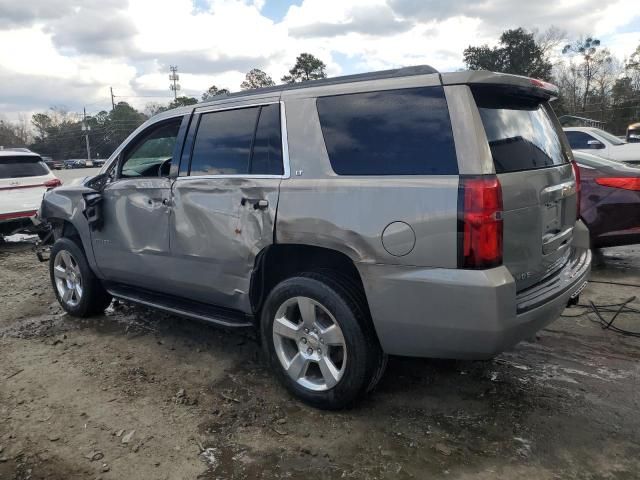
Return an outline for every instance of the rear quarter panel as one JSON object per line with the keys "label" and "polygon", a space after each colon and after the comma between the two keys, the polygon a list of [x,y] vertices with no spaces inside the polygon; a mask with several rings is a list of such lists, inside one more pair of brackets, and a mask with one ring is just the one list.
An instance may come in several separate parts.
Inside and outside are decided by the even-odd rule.
{"label": "rear quarter panel", "polygon": [[[458,176],[338,176],[333,172],[328,157],[316,109],[315,98],[310,91],[294,92],[291,98],[285,98],[291,178],[282,181],[277,218],[276,235],[277,243],[305,244],[330,248],[346,254],[355,262],[372,264],[377,263],[455,268],[457,261],[456,241]],[[407,223],[415,233],[415,246],[408,254],[401,256],[391,255],[382,245],[382,233],[389,224],[398,221]]]}

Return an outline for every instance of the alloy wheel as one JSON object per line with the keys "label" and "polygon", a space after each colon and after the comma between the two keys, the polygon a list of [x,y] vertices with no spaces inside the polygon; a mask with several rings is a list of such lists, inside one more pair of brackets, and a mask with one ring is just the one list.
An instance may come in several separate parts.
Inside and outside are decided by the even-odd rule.
{"label": "alloy wheel", "polygon": [[300,385],[314,391],[324,391],[333,388],[340,380],[344,374],[347,360],[347,349],[343,333],[334,316],[320,303],[308,297],[297,296],[286,300],[277,310],[273,324],[273,340],[277,356],[282,366],[290,377]]}
{"label": "alloy wheel", "polygon": [[78,263],[74,257],[67,250],[60,250],[56,255],[54,259],[54,266],[53,270],[56,288],[62,302],[71,307],[75,307],[81,302],[83,291],[83,284],[82,277]]}

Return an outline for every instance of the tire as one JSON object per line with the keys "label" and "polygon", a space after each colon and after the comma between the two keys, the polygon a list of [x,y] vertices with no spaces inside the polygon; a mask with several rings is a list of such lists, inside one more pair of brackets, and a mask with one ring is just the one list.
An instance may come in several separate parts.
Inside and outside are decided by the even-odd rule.
{"label": "tire", "polygon": [[[324,272],[320,273],[305,273],[282,281],[269,294],[262,309],[261,322],[261,334],[263,347],[268,360],[277,377],[289,392],[307,404],[320,409],[335,410],[350,407],[374,387],[382,374],[386,360],[369,320],[366,307],[353,286]],[[303,320],[302,310],[313,313]],[[309,318],[315,319],[316,323],[308,322]],[[310,328],[313,323],[317,328]],[[339,330],[333,328],[334,323]]]}
{"label": "tire", "polygon": [[[76,242],[69,238],[64,237],[56,240],[50,252],[49,269],[52,286],[57,299],[63,309],[71,315],[77,317],[86,317],[102,313],[111,301],[111,297],[104,288],[89,266],[83,250]],[[68,299],[64,292],[70,292]],[[80,288],[76,288],[78,284]]]}

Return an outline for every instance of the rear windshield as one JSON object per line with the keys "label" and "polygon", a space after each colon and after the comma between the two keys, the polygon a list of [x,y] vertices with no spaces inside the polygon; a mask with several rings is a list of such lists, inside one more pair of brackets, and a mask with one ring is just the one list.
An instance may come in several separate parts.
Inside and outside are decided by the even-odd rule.
{"label": "rear windshield", "polygon": [[49,173],[49,169],[39,156],[13,156],[4,157],[4,156],[0,158],[0,179],[26,177],[47,175]]}
{"label": "rear windshield", "polygon": [[540,99],[511,94],[503,88],[487,87],[482,88],[474,87],[473,92],[482,120],[493,158],[496,173],[502,173],[538,169],[563,164],[569,161],[562,138],[560,125],[547,102],[540,103]]}

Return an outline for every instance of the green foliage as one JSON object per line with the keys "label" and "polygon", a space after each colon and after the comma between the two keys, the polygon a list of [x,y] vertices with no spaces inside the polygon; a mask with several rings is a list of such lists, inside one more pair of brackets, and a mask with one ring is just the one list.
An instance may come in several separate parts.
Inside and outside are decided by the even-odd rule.
{"label": "green foliage", "polygon": [[212,85],[207,91],[203,93],[202,97],[202,101],[206,101],[213,100],[215,96],[223,95],[227,95],[231,92],[228,89],[224,88],[219,89],[214,85]]}
{"label": "green foliage", "polygon": [[169,104],[167,109],[169,110],[175,108],[192,105],[194,105],[199,102],[198,101],[197,99],[193,97],[182,96],[178,97]]}
{"label": "green foliage", "polygon": [[260,88],[273,86],[276,84],[271,77],[265,72],[259,69],[255,68],[246,74],[245,80],[242,82],[241,87],[242,90],[247,90]]}
{"label": "green foliage", "polygon": [[[50,156],[56,159],[81,158],[86,158],[85,131],[82,130],[82,118],[60,110],[52,109],[48,112],[37,113],[32,116],[32,122],[35,132],[35,138],[29,148],[43,155]],[[87,124],[90,128],[89,133],[92,158],[107,158],[133,130],[145,121],[147,117],[133,108],[127,102],[119,102],[111,112],[102,111],[92,117],[87,117]]]}
{"label": "green foliage", "polygon": [[297,58],[294,67],[289,70],[289,75],[283,76],[281,80],[285,83],[294,83],[317,79],[326,78],[326,74],[325,72],[326,66],[324,62],[309,53],[301,53]]}
{"label": "green foliage", "polygon": [[520,28],[504,31],[500,38],[499,46],[491,48],[487,45],[477,47],[469,46],[463,53],[463,59],[468,68],[475,70],[487,70],[497,72],[521,75],[547,80],[551,79],[552,65],[545,54],[545,49],[537,43],[534,34]]}

